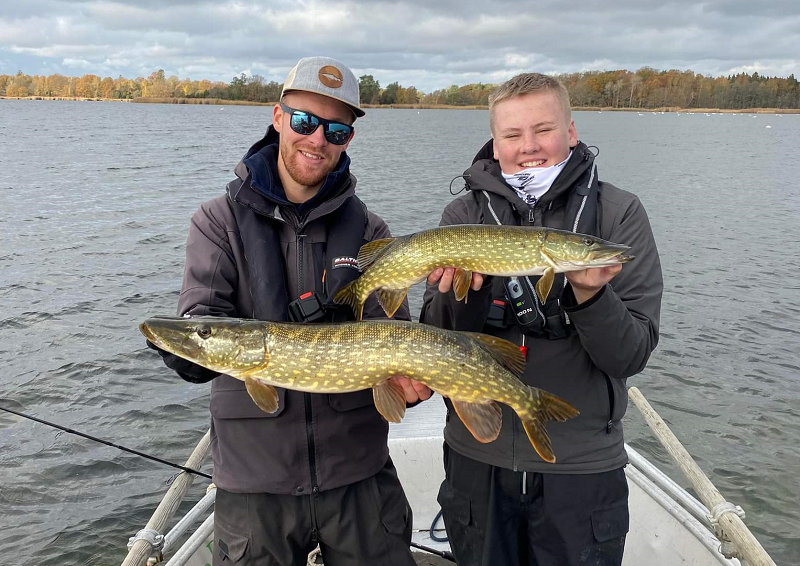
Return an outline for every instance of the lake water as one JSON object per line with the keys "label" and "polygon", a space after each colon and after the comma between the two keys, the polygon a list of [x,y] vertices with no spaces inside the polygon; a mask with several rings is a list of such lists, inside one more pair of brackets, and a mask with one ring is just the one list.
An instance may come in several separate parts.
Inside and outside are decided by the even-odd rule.
{"label": "lake water", "polygon": [[[239,158],[267,127],[272,113],[267,107],[206,106],[0,100],[0,393],[0,404],[182,464],[208,426],[208,385],[190,385],[171,373],[145,345],[136,325],[147,316],[174,313],[190,216],[201,202],[221,194]],[[724,495],[747,510],[747,523],[779,564],[797,563],[800,552],[800,509],[797,505],[800,463],[800,203],[800,115],[695,115],[575,112],[580,140],[599,147],[599,177],[638,194],[648,210],[663,264],[665,282],[660,343],[646,371],[628,381],[641,389]],[[165,491],[171,468],[0,412],[0,564],[115,564],[125,556],[127,539],[143,527]],[[451,179],[463,172],[488,137],[487,111],[371,110],[358,123],[350,152],[360,196],[398,235],[437,225]],[[632,405],[625,420],[626,439],[686,486]],[[417,407],[393,433],[413,435],[442,430],[440,398]],[[422,285],[410,293],[413,313],[418,314]],[[194,485],[188,499],[198,499],[206,484]]]}

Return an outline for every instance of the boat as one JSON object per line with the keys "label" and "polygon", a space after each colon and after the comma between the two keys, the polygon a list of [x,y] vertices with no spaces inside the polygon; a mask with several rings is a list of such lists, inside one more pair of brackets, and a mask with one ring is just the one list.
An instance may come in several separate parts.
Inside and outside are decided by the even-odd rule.
{"label": "boat", "polygon": [[[694,485],[697,492],[715,502],[711,510],[630,445],[624,445],[630,461],[625,469],[629,489],[630,529],[626,539],[623,566],[675,566],[738,566],[775,565],[741,520],[745,516],[741,508],[726,502],[713,486],[709,487],[693,476],[699,474],[711,485],[685,450],[636,388],[630,388],[629,394],[659,439]],[[427,554],[426,564],[453,564],[437,499],[439,487],[444,478],[441,435],[420,435],[418,430],[393,426],[390,430],[389,449],[402,485],[414,487],[405,491],[413,512],[412,551]],[[147,526],[129,540],[129,553],[121,566],[135,566],[163,564],[167,566],[208,566],[212,563],[213,541],[213,506],[216,490],[211,483],[205,496],[164,535],[160,531],[169,519],[170,509],[174,512],[193,478],[192,474],[183,471],[167,493]],[[187,462],[186,468],[198,469],[209,451],[209,433],[205,434]],[[316,550],[309,557],[309,565],[323,563]]]}

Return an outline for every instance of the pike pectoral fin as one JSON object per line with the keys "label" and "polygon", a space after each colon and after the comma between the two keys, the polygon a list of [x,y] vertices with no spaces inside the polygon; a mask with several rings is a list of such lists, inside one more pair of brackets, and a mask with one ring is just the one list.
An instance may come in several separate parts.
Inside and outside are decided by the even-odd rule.
{"label": "pike pectoral fin", "polygon": [[363,245],[360,249],[357,258],[359,269],[363,271],[366,267],[375,262],[377,258],[381,256],[388,246],[395,241],[395,238],[386,238],[382,239],[374,240]]}
{"label": "pike pectoral fin", "polygon": [[278,393],[274,387],[258,379],[249,376],[244,379],[247,391],[256,405],[265,412],[271,414],[275,412],[278,408]]}
{"label": "pike pectoral fin", "polygon": [[455,271],[453,283],[453,290],[457,301],[462,301],[467,302],[467,296],[470,288],[472,276],[472,271],[461,269],[456,269]]}
{"label": "pike pectoral fin", "polygon": [[472,403],[453,400],[453,404],[459,417],[465,426],[478,441],[482,443],[487,443],[493,441],[498,437],[502,424],[502,410],[496,402],[482,403]]}
{"label": "pike pectoral fin", "polygon": [[543,303],[545,302],[554,282],[555,270],[551,267],[547,267],[538,281],[535,287],[538,298]]}
{"label": "pike pectoral fin", "polygon": [[379,413],[389,422],[399,423],[405,414],[406,406],[406,400],[404,391],[402,386],[393,380],[389,379],[373,387],[373,394],[375,405]]}
{"label": "pike pectoral fin", "polygon": [[545,427],[545,423],[550,420],[564,421],[580,414],[572,405],[560,398],[544,391],[537,390],[539,402],[532,418],[521,418],[523,427],[531,443],[539,456],[544,460],[550,463],[554,463],[556,458],[553,452],[550,439]]}
{"label": "pike pectoral fin", "polygon": [[379,301],[388,318],[392,318],[401,305],[408,291],[408,288],[398,290],[394,289],[381,288],[376,291]]}
{"label": "pike pectoral fin", "polygon": [[474,332],[464,332],[462,333],[477,341],[483,348],[489,352],[496,361],[514,373],[517,377],[521,377],[525,369],[526,361],[524,356],[517,345],[509,341],[493,336],[486,334]]}

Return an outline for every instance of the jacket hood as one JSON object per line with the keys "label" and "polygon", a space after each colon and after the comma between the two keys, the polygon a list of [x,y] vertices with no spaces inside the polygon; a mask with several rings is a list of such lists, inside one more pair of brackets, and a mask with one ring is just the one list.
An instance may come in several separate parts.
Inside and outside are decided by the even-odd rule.
{"label": "jacket hood", "polygon": [[235,169],[236,175],[244,181],[250,175],[250,186],[268,200],[283,206],[296,206],[299,216],[304,216],[321,203],[340,195],[347,190],[351,176],[349,171],[350,157],[343,152],[337,165],[327,176],[316,195],[304,203],[298,204],[288,201],[278,173],[278,167],[277,162],[279,150],[280,134],[270,125],[263,138],[252,145]]}
{"label": "jacket hood", "polygon": [[[513,204],[517,210],[527,210],[528,206],[521,200],[517,194],[503,179],[500,164],[493,156],[493,141],[491,138],[478,152],[473,160],[473,165],[465,171],[464,175],[468,190],[483,190],[500,195]],[[539,202],[539,206],[547,205],[551,202],[567,196],[571,188],[577,180],[593,164],[594,155],[587,145],[579,141],[576,146],[572,148],[572,154],[569,160],[550,188],[543,196]]]}

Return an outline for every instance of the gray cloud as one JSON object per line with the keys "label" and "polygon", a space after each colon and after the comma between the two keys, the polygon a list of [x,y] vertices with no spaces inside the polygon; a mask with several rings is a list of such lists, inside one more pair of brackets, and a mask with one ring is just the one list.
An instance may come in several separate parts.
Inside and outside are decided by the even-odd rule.
{"label": "gray cloud", "polygon": [[649,66],[660,69],[679,68],[714,75],[743,71],[777,75],[800,74],[796,44],[800,44],[800,3],[783,0],[766,4],[731,0],[698,3],[621,0],[609,7],[607,3],[520,2],[507,0],[493,3],[489,12],[485,0],[406,0],[402,2],[373,2],[365,0],[241,0],[218,2],[183,0],[31,0],[0,5],[0,73],[51,73],[144,76],[159,68],[182,77],[228,81],[243,71],[281,82],[298,57],[322,53],[342,60],[358,74],[370,73],[384,85],[395,80],[425,91],[471,82],[498,82],[526,69],[553,73]]}

